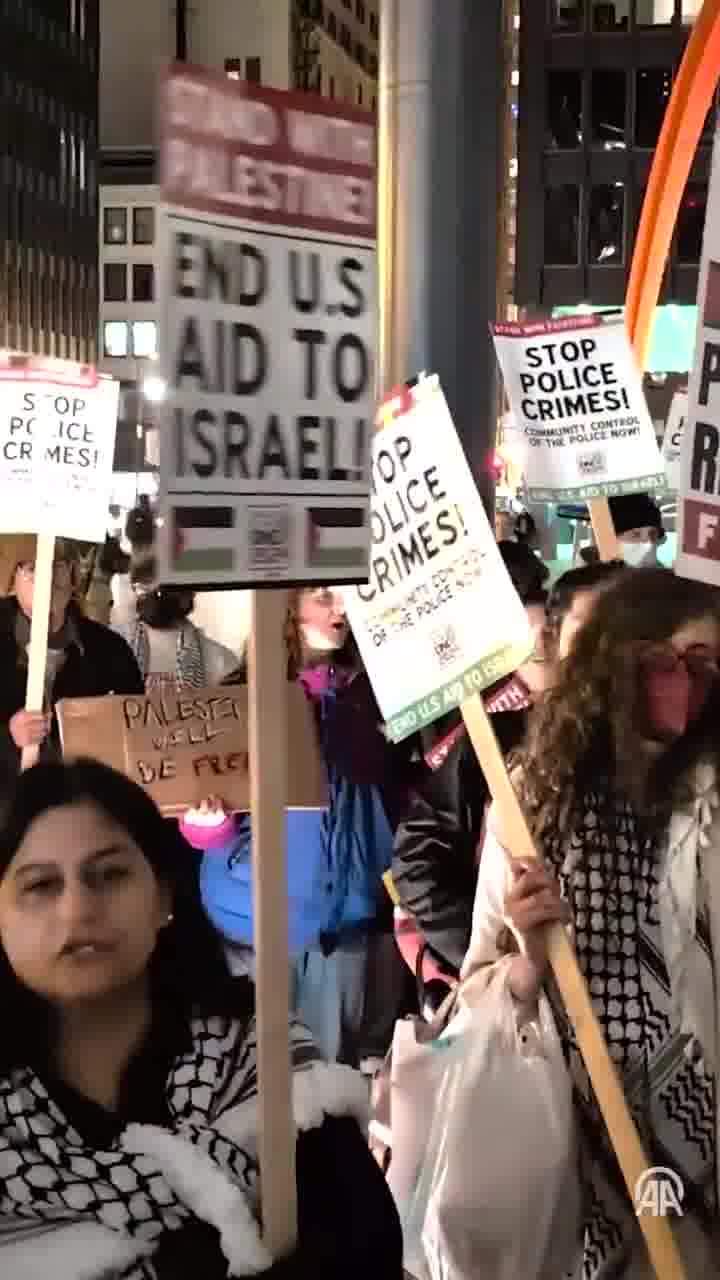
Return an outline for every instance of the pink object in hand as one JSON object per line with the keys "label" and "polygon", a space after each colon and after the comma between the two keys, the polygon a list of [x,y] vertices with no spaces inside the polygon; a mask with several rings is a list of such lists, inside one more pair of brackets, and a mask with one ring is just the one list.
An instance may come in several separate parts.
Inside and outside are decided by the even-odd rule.
{"label": "pink object in hand", "polygon": [[220,823],[216,820],[208,823],[206,815],[201,815],[190,809],[179,821],[180,832],[192,847],[203,852],[209,852],[226,846],[232,838],[235,832],[235,822],[233,814],[224,814]]}

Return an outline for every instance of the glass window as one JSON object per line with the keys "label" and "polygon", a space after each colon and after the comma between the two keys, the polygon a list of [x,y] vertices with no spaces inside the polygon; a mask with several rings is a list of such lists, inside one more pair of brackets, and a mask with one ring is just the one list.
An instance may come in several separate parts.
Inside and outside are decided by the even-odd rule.
{"label": "glass window", "polygon": [[105,207],[103,221],[104,229],[104,243],[110,245],[127,244],[127,209],[122,207]]}
{"label": "glass window", "polygon": [[553,29],[560,31],[578,31],[584,28],[585,8],[585,0],[550,0],[550,22]]}
{"label": "glass window", "polygon": [[623,251],[625,192],[622,182],[597,186],[591,189],[588,216],[588,262],[609,265],[623,263]]}
{"label": "glass window", "polygon": [[133,209],[133,243],[139,245],[153,245],[155,238],[155,211],[153,206],[147,207],[137,207]]}
{"label": "glass window", "polygon": [[693,23],[700,11],[702,0],[681,0],[681,19],[683,23],[688,25]]}
{"label": "glass window", "polygon": [[126,301],[127,297],[126,263],[105,263],[103,270],[103,292],[105,301],[118,302]]}
{"label": "glass window", "polygon": [[547,72],[547,146],[552,149],[574,149],[580,146],[582,139],[582,73],[578,70],[555,70]]}
{"label": "glass window", "polygon": [[678,262],[686,264],[697,264],[700,260],[706,209],[707,189],[704,185],[689,183],[686,187],[678,214],[676,232]]}
{"label": "glass window", "polygon": [[579,256],[579,187],[572,185],[563,185],[546,189],[545,196],[544,263],[550,266],[577,265]]}
{"label": "glass window", "polygon": [[592,20],[593,30],[600,31],[622,32],[629,30],[630,0],[594,0],[592,7]]}
{"label": "glass window", "polygon": [[593,144],[598,145],[607,150],[626,149],[626,114],[627,80],[626,73],[622,70],[594,70],[591,75],[591,137]]}
{"label": "glass window", "polygon": [[246,80],[248,83],[261,84],[261,61],[260,57],[248,57],[246,60]]}
{"label": "glass window", "polygon": [[152,302],[154,298],[154,266],[149,263],[135,263],[132,268],[133,278],[133,302]]}
{"label": "glass window", "polygon": [[674,21],[675,0],[636,0],[636,26],[668,26]]}
{"label": "glass window", "polygon": [[231,79],[238,80],[242,80],[242,60],[239,58],[226,58],[224,61],[224,70],[226,75]]}
{"label": "glass window", "polygon": [[105,321],[103,328],[103,348],[105,357],[115,357],[119,358],[128,356],[128,324],[124,321]]}
{"label": "glass window", "polygon": [[670,68],[653,68],[637,70],[636,76],[635,131],[635,142],[638,147],[652,148],[656,146],[672,86],[672,74]]}
{"label": "glass window", "polygon": [[144,358],[151,358],[157,355],[157,324],[153,321],[134,321],[132,325],[132,353],[135,357]]}

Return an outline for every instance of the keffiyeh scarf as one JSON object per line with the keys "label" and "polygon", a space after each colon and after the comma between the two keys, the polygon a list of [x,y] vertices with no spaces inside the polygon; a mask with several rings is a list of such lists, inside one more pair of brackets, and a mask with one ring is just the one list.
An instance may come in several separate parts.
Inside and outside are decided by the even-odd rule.
{"label": "keffiyeh scarf", "polygon": [[[186,623],[177,629],[176,642],[175,680],[178,688],[188,687],[201,688],[207,684],[205,664],[200,633],[196,627],[190,623]],[[146,627],[140,620],[136,620],[130,641],[130,645],[139,667],[143,680],[147,680],[150,661],[150,645]]]}
{"label": "keffiyeh scarf", "polygon": [[[178,1229],[193,1216],[216,1227],[231,1276],[255,1275],[271,1265],[258,1229],[257,1096],[257,1047],[254,1021],[247,1025],[217,1017],[192,1020],[192,1043],[175,1064],[166,1085],[166,1099],[173,1122],[170,1128],[134,1124],[127,1128],[116,1146],[104,1152],[88,1148],[31,1069],[19,1069],[0,1081],[0,1273],[16,1280],[44,1280],[50,1267],[54,1280],[98,1280],[110,1274],[129,1280],[155,1280],[152,1253],[163,1233]],[[295,1121],[300,1131],[319,1127],[325,1115],[351,1115],[366,1124],[367,1090],[363,1080],[348,1068],[323,1065],[305,1029],[295,1022],[291,1029]]]}
{"label": "keffiyeh scarf", "polygon": [[[571,902],[578,962],[589,986],[593,1004],[651,1163],[678,1173],[685,1189],[684,1216],[692,1215],[703,1231],[716,1231],[716,1145],[714,984],[708,920],[698,856],[717,796],[713,789],[698,799],[683,840],[662,840],[642,831],[628,804],[598,792],[587,794],[571,842],[546,846],[546,856],[559,875],[563,894]],[[581,1168],[586,1204],[581,1280],[607,1280],[626,1275],[639,1240],[636,1218],[609,1147],[599,1110],[571,1027],[556,990],[549,992],[566,1050],[580,1118]]]}

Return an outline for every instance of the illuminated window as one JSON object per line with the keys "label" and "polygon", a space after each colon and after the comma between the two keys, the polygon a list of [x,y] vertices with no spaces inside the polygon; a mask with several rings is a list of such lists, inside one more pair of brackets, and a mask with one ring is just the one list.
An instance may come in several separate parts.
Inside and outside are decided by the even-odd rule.
{"label": "illuminated window", "polygon": [[157,324],[153,321],[133,321],[132,326],[132,354],[139,358],[151,358],[157,355]]}
{"label": "illuminated window", "polygon": [[122,207],[107,207],[104,211],[103,219],[104,233],[104,244],[109,245],[127,244],[127,209]]}
{"label": "illuminated window", "polygon": [[128,356],[128,324],[124,321],[105,321],[103,328],[103,348],[105,357],[120,358]]}
{"label": "illuminated window", "polygon": [[153,245],[155,238],[155,211],[153,206],[147,207],[134,207],[133,212],[133,243],[139,245]]}

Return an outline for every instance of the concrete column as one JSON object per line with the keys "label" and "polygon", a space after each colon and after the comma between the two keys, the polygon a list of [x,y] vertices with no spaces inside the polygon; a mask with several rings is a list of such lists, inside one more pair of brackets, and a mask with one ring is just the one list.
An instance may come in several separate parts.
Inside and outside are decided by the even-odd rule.
{"label": "concrete column", "polygon": [[486,501],[492,501],[492,482],[485,465],[494,443],[497,408],[495,361],[487,326],[495,319],[498,272],[497,216],[502,169],[504,81],[503,0],[381,0],[380,81],[380,381],[385,389],[424,370],[440,375],[468,459]]}

